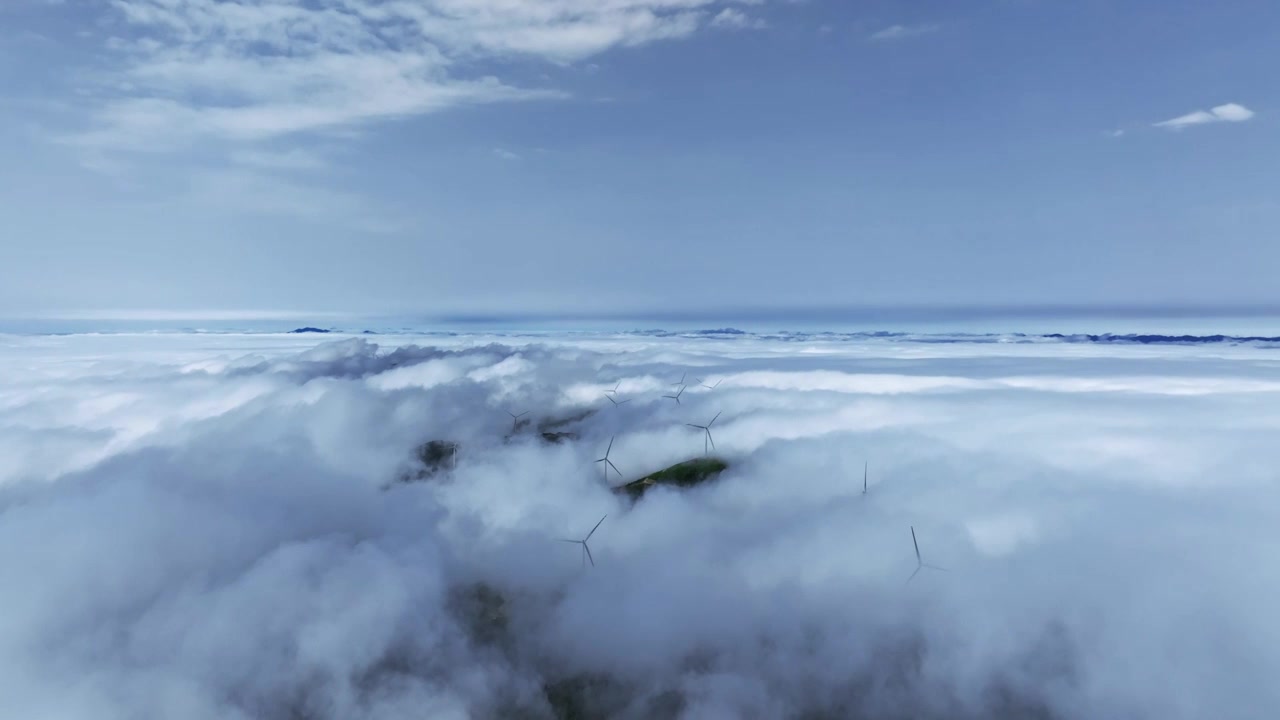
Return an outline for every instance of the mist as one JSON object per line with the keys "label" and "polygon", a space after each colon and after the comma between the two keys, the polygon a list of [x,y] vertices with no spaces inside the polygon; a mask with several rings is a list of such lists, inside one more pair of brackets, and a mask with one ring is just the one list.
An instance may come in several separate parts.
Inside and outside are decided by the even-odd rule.
{"label": "mist", "polygon": [[[908,338],[850,339],[569,334],[531,338],[471,336],[314,339],[271,335],[3,336],[0,357],[0,715],[39,718],[959,718],[1266,718],[1280,706],[1280,625],[1272,606],[1280,595],[1279,380],[1273,348],[1251,343],[1159,346],[916,342]],[[655,487],[634,503],[614,487],[704,453],[703,425],[716,416],[713,451],[730,465],[717,479],[689,489]],[[457,444],[446,464],[426,468],[419,449],[430,441]],[[579,540],[602,518],[585,565]],[[599,458],[608,450],[621,475],[603,473]],[[678,404],[666,397],[684,375],[688,385]]]}

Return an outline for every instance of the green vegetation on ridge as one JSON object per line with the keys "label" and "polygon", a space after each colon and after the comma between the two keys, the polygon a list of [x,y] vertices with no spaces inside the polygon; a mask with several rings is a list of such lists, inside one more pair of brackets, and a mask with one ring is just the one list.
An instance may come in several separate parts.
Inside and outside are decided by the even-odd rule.
{"label": "green vegetation on ridge", "polygon": [[729,467],[728,463],[720,458],[712,457],[704,457],[681,462],[637,480],[615,488],[615,492],[625,493],[633,500],[638,500],[652,487],[660,485],[682,488],[689,488],[712,480]]}

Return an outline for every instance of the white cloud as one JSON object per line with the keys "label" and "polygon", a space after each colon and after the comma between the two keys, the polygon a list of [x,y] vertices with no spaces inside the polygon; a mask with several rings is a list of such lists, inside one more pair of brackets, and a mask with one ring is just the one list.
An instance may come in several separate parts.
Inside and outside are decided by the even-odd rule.
{"label": "white cloud", "polygon": [[[55,139],[76,149],[83,168],[110,176],[118,186],[191,187],[211,191],[203,205],[239,215],[279,214],[338,222],[361,231],[398,233],[410,226],[380,200],[342,189],[322,176],[332,167],[325,154],[306,149],[319,141],[329,151],[382,123],[471,105],[561,100],[569,96],[547,75],[505,69],[517,65],[582,63],[610,50],[681,39],[736,17],[734,7],[760,5],[760,0],[558,0],[551,2],[514,2],[507,0],[254,0],[116,0],[102,5],[107,17],[93,24],[103,42],[95,67],[79,78],[80,93],[63,105],[83,111],[77,129],[57,133]],[[201,196],[191,192],[184,199],[201,205]]]}
{"label": "white cloud", "polygon": [[500,147],[498,148],[493,148],[492,152],[497,157],[503,160],[513,161],[521,159],[520,155],[512,151]]}
{"label": "white cloud", "polygon": [[423,114],[468,104],[560,98],[564,93],[554,88],[518,86],[468,69],[478,61],[493,59],[529,59],[558,63],[576,62],[616,47],[629,47],[688,36],[705,24],[731,22],[739,13],[718,0],[559,0],[555,2],[512,2],[508,0],[338,0],[317,4],[286,0],[252,0],[234,3],[212,0],[118,0],[110,5],[128,27],[109,44],[119,63],[100,88],[94,127],[74,137],[75,142],[89,146],[134,149],[166,149],[202,137],[238,141],[264,140],[297,133],[347,129],[375,121]]}
{"label": "white cloud", "polygon": [[[100,336],[0,338],[0,715],[12,717],[354,718],[547,716],[548,684],[600,677],[587,717],[1113,717],[1142,713],[1165,718],[1244,717],[1279,704],[1280,626],[1272,607],[1280,579],[1265,569],[1280,545],[1276,384],[1267,367],[1274,350],[1245,346],[1149,347],[622,337],[602,335],[438,338],[437,347],[413,347],[423,337],[378,336],[383,348],[354,337],[321,344],[300,336]],[[659,491],[632,507],[607,490],[593,461],[616,434],[612,458],[629,477],[702,453],[702,436],[683,425],[721,412],[714,441],[733,466],[717,483],[691,491]],[[507,440],[509,408],[546,416],[572,413],[577,397],[601,412],[575,427],[580,438],[549,446],[528,435]],[[423,439],[459,440],[458,467],[424,483],[390,486]],[[680,407],[657,396],[684,372],[725,381],[715,390],[691,388]],[[607,513],[591,545],[597,567],[582,571],[578,549],[554,539],[580,536]],[[458,600],[480,580],[508,599],[501,610]],[[925,562],[949,568],[904,582],[916,565],[909,528],[914,526]],[[599,394],[619,382],[630,403],[614,410]],[[863,461],[870,462],[870,493],[861,495]]]}
{"label": "white cloud", "polygon": [[1231,103],[1213,107],[1210,111],[1199,110],[1172,119],[1154,123],[1154,126],[1178,130],[1191,126],[1223,122],[1244,122],[1254,117],[1255,113],[1242,105]]}
{"label": "white cloud", "polygon": [[869,39],[875,41],[886,41],[907,39],[933,33],[940,30],[940,25],[934,24],[906,25],[896,24],[885,28],[870,35]]}
{"label": "white cloud", "polygon": [[767,29],[767,22],[760,18],[754,18],[734,8],[725,8],[712,19],[711,24],[715,27],[730,29]]}

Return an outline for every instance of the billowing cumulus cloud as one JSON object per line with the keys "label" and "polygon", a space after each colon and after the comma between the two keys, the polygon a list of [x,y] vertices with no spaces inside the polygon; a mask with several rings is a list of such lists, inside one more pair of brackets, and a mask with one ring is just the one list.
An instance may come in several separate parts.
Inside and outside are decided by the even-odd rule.
{"label": "billowing cumulus cloud", "polygon": [[[5,717],[362,718],[553,717],[575,707],[589,717],[1233,717],[1263,717],[1279,703],[1280,623],[1274,617],[1280,450],[1271,349],[1246,345],[1181,347],[935,344],[900,339],[864,341],[586,337],[341,339],[229,336],[4,337],[0,357],[0,711]],[[628,480],[703,453],[702,424],[719,412],[713,440],[730,467],[715,483],[686,491],[656,490],[634,505],[609,490],[595,461],[616,435],[610,457]],[[430,439],[457,444],[457,457],[421,482],[398,482],[423,470],[413,450]],[[580,548],[556,539],[581,537],[607,513],[590,544],[595,566],[582,569]],[[549,443],[532,430],[558,419],[572,436]],[[679,405],[661,397],[686,372],[690,384]],[[927,567],[914,578],[913,526]],[[528,412],[531,424],[513,435],[510,413]],[[602,394],[614,388],[627,403],[615,408]]]}

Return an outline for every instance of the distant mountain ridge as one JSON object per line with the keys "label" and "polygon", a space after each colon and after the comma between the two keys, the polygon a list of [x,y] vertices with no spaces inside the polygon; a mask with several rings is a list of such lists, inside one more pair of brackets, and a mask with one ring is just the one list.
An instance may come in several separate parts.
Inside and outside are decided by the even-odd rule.
{"label": "distant mountain ridge", "polygon": [[[461,337],[469,336],[501,338],[540,338],[561,336],[609,338],[638,337],[685,339],[690,341],[729,342],[760,340],[788,342],[871,342],[880,341],[928,344],[1038,344],[1177,345],[1249,345],[1257,347],[1280,347],[1280,335],[1256,334],[1203,334],[1117,333],[927,332],[878,330],[872,331],[798,331],[780,330],[769,332],[749,331],[731,327],[703,329],[671,330],[656,328],[606,331],[602,330],[559,331],[523,329],[461,331],[457,329],[359,326],[353,329],[301,326],[290,330],[261,328],[223,328],[217,329],[182,327],[169,330],[149,329],[144,334],[256,335],[261,334],[362,336]],[[75,332],[17,332],[18,335],[50,336],[131,334],[127,330],[109,331],[98,330]]]}

